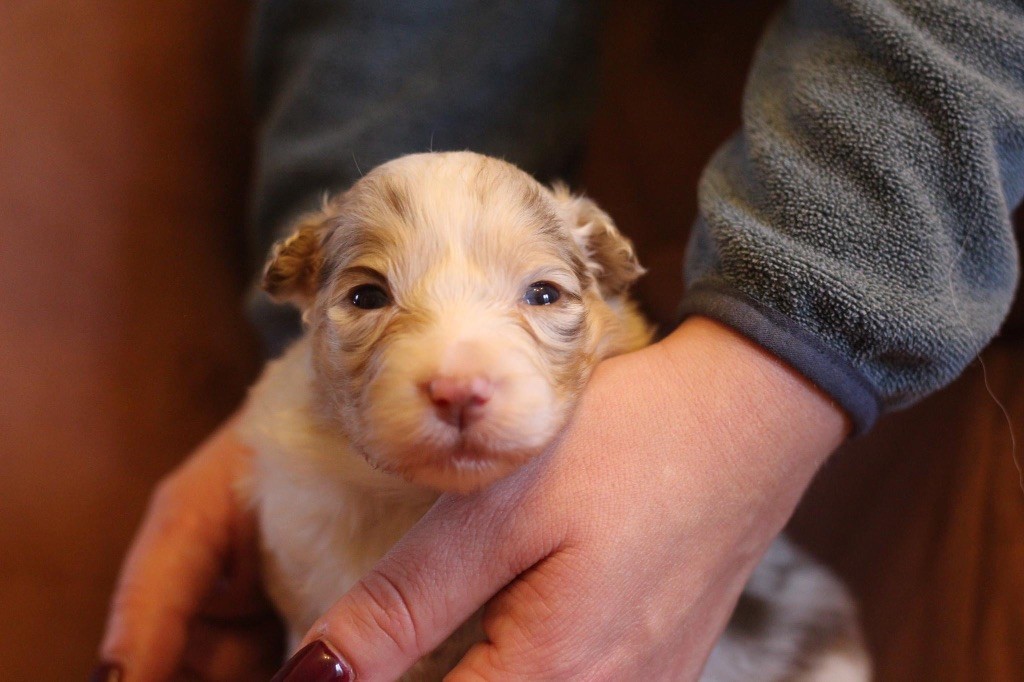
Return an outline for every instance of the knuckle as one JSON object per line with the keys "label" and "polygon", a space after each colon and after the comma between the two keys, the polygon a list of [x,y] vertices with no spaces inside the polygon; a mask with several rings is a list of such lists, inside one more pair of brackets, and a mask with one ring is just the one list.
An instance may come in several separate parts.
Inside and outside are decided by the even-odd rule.
{"label": "knuckle", "polygon": [[111,611],[115,614],[122,617],[127,614],[143,611],[148,607],[148,599],[144,596],[145,592],[138,589],[138,585],[130,581],[122,581],[111,601]]}
{"label": "knuckle", "polygon": [[181,507],[183,495],[178,477],[173,474],[162,478],[155,487],[149,501],[148,516],[158,516],[173,512],[177,508]]}
{"label": "knuckle", "polygon": [[375,568],[370,571],[359,584],[368,605],[367,616],[369,625],[380,631],[402,655],[410,658],[425,654],[425,648],[421,620],[407,590],[403,588],[400,581],[392,577],[385,571]]}
{"label": "knuckle", "polygon": [[121,576],[111,602],[110,611],[112,616],[118,623],[131,625],[141,621],[153,619],[155,614],[172,621],[183,620],[188,617],[188,611],[186,607],[174,600],[165,599],[163,594],[150,585],[141,582],[136,576]]}

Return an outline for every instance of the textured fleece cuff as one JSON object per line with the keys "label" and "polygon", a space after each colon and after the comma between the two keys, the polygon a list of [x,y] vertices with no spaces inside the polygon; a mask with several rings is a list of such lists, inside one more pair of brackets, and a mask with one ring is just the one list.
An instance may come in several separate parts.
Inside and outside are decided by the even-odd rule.
{"label": "textured fleece cuff", "polygon": [[882,403],[878,394],[860,371],[839,354],[826,346],[817,338],[788,318],[758,302],[720,280],[704,280],[688,288],[680,307],[680,320],[692,315],[703,315],[726,325],[750,339],[788,364],[836,401],[847,413],[853,424],[855,436],[867,432],[881,413]]}

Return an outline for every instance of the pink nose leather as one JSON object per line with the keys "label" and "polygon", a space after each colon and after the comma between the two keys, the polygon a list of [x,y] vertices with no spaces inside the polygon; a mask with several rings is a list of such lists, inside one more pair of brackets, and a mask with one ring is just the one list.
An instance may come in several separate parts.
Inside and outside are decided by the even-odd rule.
{"label": "pink nose leather", "polygon": [[484,414],[484,407],[493,395],[493,384],[487,379],[478,376],[469,378],[457,377],[439,377],[430,381],[427,386],[427,392],[440,417],[452,425],[463,428]]}

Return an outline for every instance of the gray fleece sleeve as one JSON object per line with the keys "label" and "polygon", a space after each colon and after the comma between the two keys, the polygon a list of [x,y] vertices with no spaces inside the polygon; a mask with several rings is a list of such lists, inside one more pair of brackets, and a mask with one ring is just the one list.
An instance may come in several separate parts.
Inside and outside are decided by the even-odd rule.
{"label": "gray fleece sleeve", "polygon": [[700,215],[689,245],[682,315],[706,314],[736,329],[780,357],[832,396],[850,415],[858,432],[866,431],[881,412],[905,406],[952,381],[997,332],[1011,305],[1018,276],[1018,254],[1009,213],[1024,195],[1024,2],[1009,0],[796,0],[788,4],[764,36],[746,87],[742,131],[719,151],[705,171],[699,189]]}

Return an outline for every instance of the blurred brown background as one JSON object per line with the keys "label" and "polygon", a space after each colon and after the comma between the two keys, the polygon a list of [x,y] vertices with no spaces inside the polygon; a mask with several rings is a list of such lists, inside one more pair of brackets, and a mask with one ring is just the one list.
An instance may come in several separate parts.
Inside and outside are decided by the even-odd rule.
{"label": "blurred brown background", "polygon": [[[0,484],[0,681],[84,679],[90,669],[117,567],[152,486],[237,403],[259,366],[258,352],[239,311],[244,285],[240,240],[252,129],[248,114],[243,53],[249,3],[239,0],[146,3],[7,0],[0,10]],[[881,680],[1024,680],[1024,500],[1011,454],[1010,432],[975,363],[952,388],[895,417],[832,459],[794,521],[795,534],[845,575],[859,597]],[[702,165],[716,146],[737,126],[742,81],[757,35],[776,3],[763,0],[691,3],[614,1],[607,39],[605,88],[583,184],[637,241],[651,273],[640,288],[646,307],[658,320],[670,321],[678,296],[683,233],[695,213],[695,184]],[[985,353],[991,389],[1009,407],[1016,426],[1024,424],[1024,339],[1007,333]]]}

